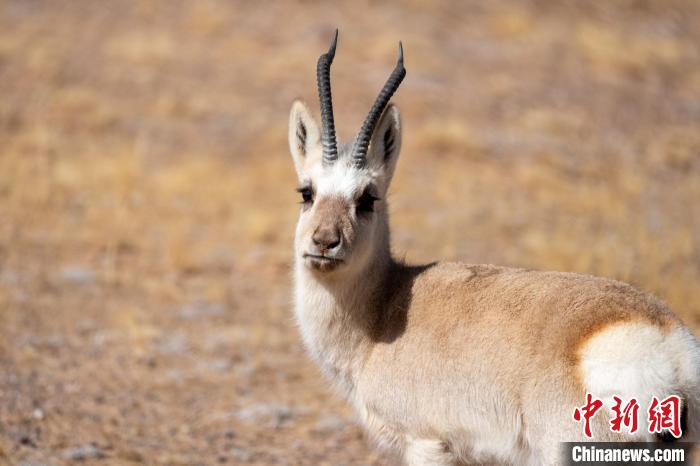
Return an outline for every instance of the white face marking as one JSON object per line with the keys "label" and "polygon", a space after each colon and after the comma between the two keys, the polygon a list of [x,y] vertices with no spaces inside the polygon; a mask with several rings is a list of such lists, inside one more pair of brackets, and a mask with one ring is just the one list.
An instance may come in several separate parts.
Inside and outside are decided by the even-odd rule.
{"label": "white face marking", "polygon": [[339,160],[333,165],[328,167],[324,167],[320,164],[315,164],[311,171],[311,180],[316,191],[316,196],[340,196],[349,201],[353,201],[370,182],[376,182],[378,178],[377,174],[366,168],[360,169],[350,166],[346,160]]}
{"label": "white face marking", "polygon": [[[376,234],[379,215],[383,215],[379,200],[375,202],[375,212],[356,212],[357,201],[368,185],[373,184],[373,194],[378,197],[383,197],[382,187],[384,180],[381,172],[367,168],[356,168],[345,158],[341,158],[332,165],[324,167],[319,160],[305,168],[305,175],[301,180],[302,185],[310,184],[313,192],[313,204],[302,210],[297,227],[296,246],[298,257],[302,259],[306,265],[321,271],[340,270],[357,271],[365,264],[377,245]],[[340,245],[324,252],[314,240],[314,236],[318,231],[339,231],[341,239]],[[336,261],[329,264],[316,256],[323,255]],[[319,268],[319,262],[323,262],[323,267]]]}

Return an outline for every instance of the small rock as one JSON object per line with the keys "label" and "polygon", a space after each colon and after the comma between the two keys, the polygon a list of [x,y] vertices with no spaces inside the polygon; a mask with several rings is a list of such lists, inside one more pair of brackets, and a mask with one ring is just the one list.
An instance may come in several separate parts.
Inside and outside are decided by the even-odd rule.
{"label": "small rock", "polygon": [[116,332],[109,330],[100,330],[92,335],[92,346],[95,348],[99,348],[114,341],[118,339]]}
{"label": "small rock", "polygon": [[83,461],[87,459],[99,459],[104,458],[104,454],[102,452],[97,446],[93,444],[86,445],[67,449],[62,452],[62,457],[65,459],[72,460]]}
{"label": "small rock", "polygon": [[83,334],[90,333],[94,331],[99,327],[96,321],[92,319],[83,319],[78,322],[76,326],[78,331]]}
{"label": "small rock", "polygon": [[64,336],[60,335],[49,335],[41,341],[40,345],[49,348],[60,348],[65,346],[66,342]]}
{"label": "small rock", "polygon": [[177,369],[171,369],[166,372],[166,377],[170,380],[180,383],[181,383],[185,380],[186,376],[183,372]]}
{"label": "small rock", "polygon": [[185,352],[188,348],[187,339],[184,333],[180,332],[177,332],[166,336],[160,340],[158,347],[159,351],[164,354],[181,354]]}
{"label": "small rock", "polygon": [[323,417],[317,421],[313,429],[314,432],[318,433],[323,434],[340,431],[344,430],[350,423],[345,419],[331,415]]}
{"label": "small rock", "polygon": [[225,314],[225,306],[220,303],[215,303],[197,302],[185,306],[177,310],[176,314],[180,317],[186,320],[196,320],[202,318],[221,316]]}
{"label": "small rock", "polygon": [[32,417],[35,419],[40,420],[44,418],[44,415],[43,410],[42,410],[38,408],[32,412]]}
{"label": "small rock", "polygon": [[247,462],[253,460],[253,453],[243,448],[237,447],[232,447],[228,452],[228,456],[239,461],[243,462]]}
{"label": "small rock", "polygon": [[280,428],[293,423],[295,418],[299,415],[307,411],[306,409],[284,405],[270,404],[256,404],[237,411],[232,414],[243,421],[256,422],[265,422],[269,427]]}
{"label": "small rock", "polygon": [[11,285],[16,285],[21,282],[19,274],[8,270],[0,272],[0,283]]}
{"label": "small rock", "polygon": [[88,285],[93,284],[96,280],[96,276],[93,270],[89,268],[81,266],[66,266],[60,272],[60,277],[63,281],[79,285]]}
{"label": "small rock", "polygon": [[217,358],[219,359],[208,360],[200,362],[199,366],[204,370],[219,371],[225,371],[231,368],[231,363],[228,359],[222,358]]}

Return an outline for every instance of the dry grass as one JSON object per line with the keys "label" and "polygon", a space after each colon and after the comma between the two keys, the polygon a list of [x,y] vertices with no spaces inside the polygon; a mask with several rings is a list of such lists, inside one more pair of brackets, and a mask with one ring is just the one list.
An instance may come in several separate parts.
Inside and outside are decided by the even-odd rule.
{"label": "dry grass", "polygon": [[391,198],[395,251],[414,262],[437,258],[585,272],[626,280],[665,299],[696,330],[700,329],[700,54],[700,12],[696,2],[636,2],[619,0],[592,7],[509,2],[408,2],[404,5],[276,3],[261,7],[255,2],[147,2],[91,3],[7,2],[0,5],[0,309],[4,321],[0,346],[0,462],[44,461],[51,465],[70,463],[80,446],[106,464],[383,464],[390,460],[370,451],[343,404],[332,395],[303,354],[290,316],[288,283],[296,199],[292,166],[286,151],[286,120],[289,102],[298,94],[314,103],[314,63],[336,23],[342,29],[334,76],[337,120],[343,136],[356,127],[393,63],[397,38],[405,40],[409,76],[397,97],[408,133]]}

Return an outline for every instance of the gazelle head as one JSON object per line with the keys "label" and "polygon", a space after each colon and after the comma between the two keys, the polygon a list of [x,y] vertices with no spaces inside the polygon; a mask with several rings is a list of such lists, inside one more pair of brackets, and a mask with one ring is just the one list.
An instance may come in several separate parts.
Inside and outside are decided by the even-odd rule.
{"label": "gazelle head", "polygon": [[399,110],[388,102],[405,75],[402,47],[399,43],[399,61],[377,98],[355,139],[346,144],[338,145],[335,132],[330,84],[330,66],[334,57],[337,40],[337,30],[328,52],[319,57],[317,69],[317,79],[322,118],[322,132],[304,104],[297,100],[292,105],[289,126],[289,144],[299,182],[301,209],[295,237],[295,259],[316,274],[328,277],[361,272],[372,257],[388,254],[388,224],[385,198],[399,154],[401,143],[401,130]]}

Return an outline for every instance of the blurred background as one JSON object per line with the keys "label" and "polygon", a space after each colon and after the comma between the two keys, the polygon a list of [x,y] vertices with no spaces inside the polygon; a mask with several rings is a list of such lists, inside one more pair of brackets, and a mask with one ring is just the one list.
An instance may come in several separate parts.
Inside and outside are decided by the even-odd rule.
{"label": "blurred background", "polygon": [[404,40],[408,76],[395,98],[404,119],[404,146],[391,194],[393,250],[411,262],[444,259],[591,273],[627,281],[666,300],[697,333],[700,322],[700,2],[620,0],[602,2],[496,1],[317,2],[173,1],[4,1],[0,10],[0,465],[49,466],[75,463],[128,465],[271,464],[338,465],[395,464],[371,449],[353,422],[351,412],[333,393],[304,354],[290,312],[290,271],[293,231],[298,210],[295,178],[286,142],[289,105],[299,95],[316,110],[315,65],[336,26],[340,28],[339,47],[332,73],[336,120],[341,139],[354,134],[395,62],[398,39]]}

